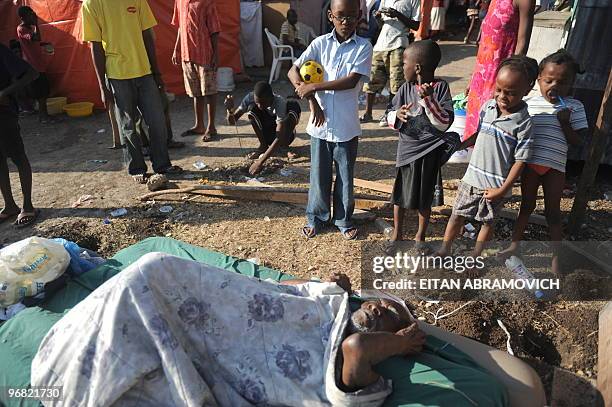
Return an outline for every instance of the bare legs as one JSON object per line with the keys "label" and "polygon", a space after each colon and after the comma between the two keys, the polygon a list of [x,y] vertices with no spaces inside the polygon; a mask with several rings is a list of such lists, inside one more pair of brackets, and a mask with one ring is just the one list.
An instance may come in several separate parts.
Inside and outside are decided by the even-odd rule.
{"label": "bare legs", "polygon": [[[203,134],[204,141],[208,141],[218,134],[215,126],[216,106],[216,94],[212,95],[194,97],[194,111],[195,125],[185,133],[194,134]],[[208,118],[208,123],[206,127],[204,125],[204,111],[206,107]]]}

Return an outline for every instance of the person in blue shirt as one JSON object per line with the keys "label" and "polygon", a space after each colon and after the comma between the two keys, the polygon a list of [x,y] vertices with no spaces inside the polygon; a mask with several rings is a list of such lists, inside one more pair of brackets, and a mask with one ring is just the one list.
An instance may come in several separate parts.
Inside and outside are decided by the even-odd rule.
{"label": "person in blue shirt", "polygon": [[[296,61],[290,70],[288,76],[300,98],[308,100],[311,112],[307,132],[311,137],[311,157],[310,186],[306,214],[308,223],[301,229],[305,238],[313,238],[326,223],[330,222],[338,227],[344,238],[351,240],[356,238],[358,233],[352,222],[354,207],[353,178],[358,145],[358,136],[362,135],[358,114],[358,96],[362,81],[369,79],[372,54],[372,45],[368,40],[356,35],[356,29],[361,16],[359,0],[333,0],[327,17],[334,24],[334,31],[316,38]],[[317,62],[324,68],[324,81],[320,83],[304,83],[299,73],[299,67],[309,59]],[[334,164],[336,171],[333,199],[334,214],[331,214],[332,173]]]}

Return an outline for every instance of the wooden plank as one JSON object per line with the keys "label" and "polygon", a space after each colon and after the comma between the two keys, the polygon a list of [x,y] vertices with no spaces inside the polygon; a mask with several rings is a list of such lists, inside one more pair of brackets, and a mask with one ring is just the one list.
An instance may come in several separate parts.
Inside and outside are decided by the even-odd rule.
{"label": "wooden plank", "polygon": [[590,195],[590,190],[594,182],[602,157],[604,153],[608,135],[612,129],[612,102],[610,99],[610,94],[612,90],[612,72],[611,70],[603,98],[598,117],[591,141],[589,153],[582,171],[569,220],[568,227],[569,232],[573,235],[578,232],[583,221]]}
{"label": "wooden plank", "polygon": [[600,311],[599,318],[598,347],[598,365],[597,386],[604,400],[604,405],[608,406],[612,406],[612,302],[608,302],[604,308]]}
{"label": "wooden plank", "polygon": [[[393,189],[393,185],[390,185],[379,182],[366,180],[357,178],[353,178],[354,186],[362,188],[369,189],[374,191],[386,193],[391,194]],[[289,169],[299,174],[304,175],[309,175],[309,171],[301,167],[289,167]],[[335,179],[335,175],[333,178]]]}
{"label": "wooden plank", "polygon": [[[295,204],[306,204],[308,199],[308,189],[304,188],[253,187],[247,186],[217,186],[219,185],[209,186],[199,185],[194,187],[179,189],[173,189],[153,192],[142,196],[140,200],[145,201],[154,197],[173,194],[189,194],[213,196],[226,197],[234,199],[240,199],[263,200]],[[386,208],[390,203],[380,200],[375,200],[364,198],[355,198],[355,208],[365,210],[378,210]]]}

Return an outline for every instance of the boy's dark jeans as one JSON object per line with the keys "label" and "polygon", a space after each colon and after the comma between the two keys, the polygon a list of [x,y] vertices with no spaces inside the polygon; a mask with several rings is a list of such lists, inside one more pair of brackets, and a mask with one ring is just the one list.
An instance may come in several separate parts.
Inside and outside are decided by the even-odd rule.
{"label": "boy's dark jeans", "polygon": [[163,107],[158,87],[151,74],[137,78],[124,80],[108,79],[114,95],[117,112],[117,119],[122,138],[127,147],[125,151],[129,175],[135,175],[147,173],[147,168],[142,151],[142,144],[140,136],[136,129],[136,125],[141,113],[149,128],[150,154],[154,172],[157,172],[171,166],[167,146],[167,131]]}
{"label": "boy's dark jeans", "polygon": [[[307,208],[306,212],[308,224],[318,229],[325,223],[330,221],[342,231],[352,228],[352,216],[354,209],[354,189],[353,185],[354,169],[358,146],[358,136],[347,142],[331,142],[313,137],[311,137],[311,159],[310,184]],[[333,168],[335,163],[336,177],[333,193],[333,204],[334,212],[332,218],[330,205],[331,201]]]}

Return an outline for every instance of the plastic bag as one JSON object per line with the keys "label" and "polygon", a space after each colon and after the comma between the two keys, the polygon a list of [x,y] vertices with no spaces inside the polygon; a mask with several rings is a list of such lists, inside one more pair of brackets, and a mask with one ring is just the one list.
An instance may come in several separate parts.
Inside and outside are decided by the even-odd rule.
{"label": "plastic bag", "polygon": [[31,237],[12,244],[0,250],[0,306],[6,307],[16,303],[26,296],[33,296],[43,291],[45,284],[56,279],[64,273],[70,263],[70,256],[61,244],[52,241],[48,239],[37,237]]}
{"label": "plastic bag", "polygon": [[87,249],[82,248],[75,243],[62,238],[55,238],[51,240],[54,242],[60,243],[68,253],[70,257],[69,267],[67,271],[70,275],[77,276],[93,269],[99,265],[107,261],[96,253]]}

